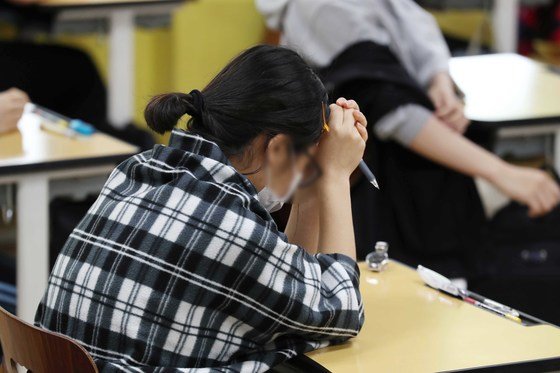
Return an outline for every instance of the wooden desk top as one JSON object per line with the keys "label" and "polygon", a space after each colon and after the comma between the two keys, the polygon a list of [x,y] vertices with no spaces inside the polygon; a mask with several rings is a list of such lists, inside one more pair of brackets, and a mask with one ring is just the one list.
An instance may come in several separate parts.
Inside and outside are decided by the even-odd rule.
{"label": "wooden desk top", "polygon": [[365,309],[366,321],[361,333],[348,343],[311,352],[308,356],[332,372],[370,373],[374,371],[387,372],[431,372],[453,370],[555,357],[560,356],[560,329],[549,325],[542,325],[526,327],[473,306],[425,286],[414,270],[396,262],[391,262],[387,270],[380,274],[368,271],[361,263],[361,286]]}
{"label": "wooden desk top", "polygon": [[82,8],[89,7],[110,6],[145,5],[153,5],[175,3],[181,2],[183,0],[39,0],[37,4],[39,6],[49,8],[58,8],[67,7]]}
{"label": "wooden desk top", "polygon": [[83,167],[93,165],[115,164],[134,154],[138,152],[136,147],[102,133],[96,133],[90,137],[86,137],[73,139],[41,130],[39,118],[32,114],[25,114],[19,124],[20,131],[0,135],[0,175],[65,168]]}
{"label": "wooden desk top", "polygon": [[514,54],[492,54],[479,56],[453,58],[450,62],[450,72],[453,78],[466,96],[466,114],[469,119],[479,122],[491,122],[496,123],[503,122],[528,121],[545,118],[554,118],[560,120],[560,74],[552,72],[547,66],[522,56]]}

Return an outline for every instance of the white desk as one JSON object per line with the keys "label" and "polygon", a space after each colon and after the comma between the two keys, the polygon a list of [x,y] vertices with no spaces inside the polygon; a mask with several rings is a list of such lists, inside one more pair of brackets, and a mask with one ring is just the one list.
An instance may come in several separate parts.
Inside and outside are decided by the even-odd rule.
{"label": "white desk", "polygon": [[16,205],[17,209],[17,314],[27,321],[32,321],[39,301],[46,287],[48,275],[49,249],[49,201],[54,195],[98,192],[116,163],[137,152],[136,147],[99,132],[88,138],[73,139],[40,131],[39,120],[35,115],[26,114],[19,123],[20,132],[14,132],[0,136],[0,185],[16,185],[17,189]]}
{"label": "white desk", "polygon": [[476,125],[490,126],[497,129],[499,137],[516,137],[549,134],[554,136],[555,140],[553,160],[556,168],[560,170],[560,75],[553,72],[545,65],[516,54],[493,54],[478,56],[453,58],[450,63],[450,71],[453,78],[466,96],[466,115]]}
{"label": "white desk", "polygon": [[109,40],[108,114],[110,122],[117,127],[121,128],[132,121],[134,114],[134,77],[135,67],[134,56],[135,52],[134,48],[135,44],[134,36],[135,24],[135,17],[141,15],[159,15],[171,13],[183,0],[39,0],[39,6],[57,12],[56,21],[103,19],[107,19],[109,24],[108,36]]}

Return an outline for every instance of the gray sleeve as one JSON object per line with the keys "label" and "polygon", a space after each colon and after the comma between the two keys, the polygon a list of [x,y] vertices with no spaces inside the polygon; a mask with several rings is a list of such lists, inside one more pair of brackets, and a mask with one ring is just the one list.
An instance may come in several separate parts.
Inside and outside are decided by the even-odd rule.
{"label": "gray sleeve", "polygon": [[421,130],[426,124],[428,120],[433,114],[431,111],[424,107],[416,104],[408,104],[399,107],[382,117],[374,127],[375,135],[382,140],[393,140],[407,147],[408,147]]}
{"label": "gray sleeve", "polygon": [[427,87],[435,74],[439,72],[448,71],[448,62],[451,57],[450,53],[438,24],[433,16],[411,0],[400,0],[392,4],[398,8],[398,16],[400,28],[408,37],[407,43],[410,51],[416,78],[423,87]]}

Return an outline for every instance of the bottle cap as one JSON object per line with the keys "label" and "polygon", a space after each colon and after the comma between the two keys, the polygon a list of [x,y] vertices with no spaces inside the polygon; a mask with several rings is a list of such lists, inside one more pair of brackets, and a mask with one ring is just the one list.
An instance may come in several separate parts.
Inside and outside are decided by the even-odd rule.
{"label": "bottle cap", "polygon": [[384,241],[377,241],[375,247],[375,251],[379,253],[385,253],[388,251],[389,247],[388,243]]}

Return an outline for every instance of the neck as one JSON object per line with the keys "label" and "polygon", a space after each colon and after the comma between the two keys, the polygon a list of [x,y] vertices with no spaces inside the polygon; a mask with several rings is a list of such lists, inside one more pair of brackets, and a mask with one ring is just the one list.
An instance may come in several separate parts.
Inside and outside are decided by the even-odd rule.
{"label": "neck", "polygon": [[[245,175],[254,186],[257,191],[259,191],[264,187],[266,182],[264,177],[264,173],[262,169],[260,171],[261,166],[256,164],[252,161],[250,165],[235,157],[231,157],[229,160],[233,167],[240,173]],[[254,173],[255,170],[259,170],[258,172]]]}

